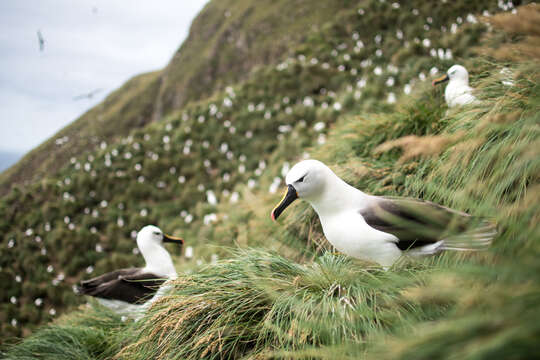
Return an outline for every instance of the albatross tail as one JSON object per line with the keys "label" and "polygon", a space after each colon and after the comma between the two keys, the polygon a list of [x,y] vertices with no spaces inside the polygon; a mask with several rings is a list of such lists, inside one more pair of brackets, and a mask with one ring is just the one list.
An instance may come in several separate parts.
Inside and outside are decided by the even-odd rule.
{"label": "albatross tail", "polygon": [[465,232],[447,237],[434,243],[415,248],[407,251],[407,255],[417,256],[432,255],[445,250],[458,251],[479,251],[487,249],[498,232],[494,223],[484,220],[477,226]]}
{"label": "albatross tail", "polygon": [[440,250],[469,251],[478,251],[487,249],[496,235],[497,231],[496,225],[492,222],[484,220],[476,227],[470,230],[460,234],[451,236],[442,240]]}

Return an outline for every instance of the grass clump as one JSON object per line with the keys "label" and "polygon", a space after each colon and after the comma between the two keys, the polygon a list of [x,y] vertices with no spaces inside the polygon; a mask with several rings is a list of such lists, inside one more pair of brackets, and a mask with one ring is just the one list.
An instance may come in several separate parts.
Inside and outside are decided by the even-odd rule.
{"label": "grass clump", "polygon": [[39,332],[25,339],[23,343],[11,348],[5,355],[9,359],[25,359],[62,360],[85,360],[110,359],[116,346],[117,335],[125,329],[127,324],[122,321],[120,316],[101,306],[95,304],[91,306],[87,306],[61,318],[55,322],[42,328]]}
{"label": "grass clump", "polygon": [[[202,268],[196,273],[184,276],[175,281],[171,292],[155,304],[128,336],[131,344],[122,349],[116,357],[124,359],[201,359],[272,357],[275,351],[304,349],[308,346],[334,345],[352,340],[361,342],[368,333],[390,327],[412,310],[402,300],[401,289],[419,282],[424,270],[405,267],[395,272],[385,272],[377,268],[371,269],[344,256],[326,253],[311,265],[300,265],[276,254],[254,250],[238,252],[233,259]],[[413,316],[428,317],[425,313],[417,312]]]}

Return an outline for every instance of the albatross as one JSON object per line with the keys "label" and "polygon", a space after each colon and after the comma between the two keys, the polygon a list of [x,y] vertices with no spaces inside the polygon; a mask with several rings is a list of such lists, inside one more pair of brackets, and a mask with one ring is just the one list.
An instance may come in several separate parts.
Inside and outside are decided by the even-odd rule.
{"label": "albatross", "polygon": [[146,263],[143,268],[132,268],[120,269],[89,280],[81,281],[77,291],[81,294],[96,297],[100,303],[112,309],[120,314],[134,314],[137,318],[140,311],[146,309],[162,292],[160,286],[167,280],[176,278],[177,274],[170,255],[162,243],[169,242],[184,244],[184,239],[170,236],[163,233],[159,227],[149,225],[142,228],[137,235],[137,245]]}
{"label": "albatross", "polygon": [[460,106],[472,103],[476,101],[476,97],[472,93],[473,89],[469,85],[469,74],[465,67],[456,64],[449,68],[445,75],[437,79],[433,80],[432,85],[435,86],[435,85],[449,81],[449,82],[445,89],[445,100],[449,108]]}
{"label": "albatross", "polygon": [[326,238],[338,251],[355,258],[375,262],[387,269],[403,254],[418,255],[429,255],[444,250],[480,250],[486,248],[496,234],[495,225],[486,220],[427,201],[407,198],[374,196],[369,195],[349,185],[335,174],[329,167],[317,160],[304,160],[293,166],[286,176],[287,191],[281,200],[271,213],[271,218],[275,221],[286,208],[297,198],[306,200],[318,214]]}

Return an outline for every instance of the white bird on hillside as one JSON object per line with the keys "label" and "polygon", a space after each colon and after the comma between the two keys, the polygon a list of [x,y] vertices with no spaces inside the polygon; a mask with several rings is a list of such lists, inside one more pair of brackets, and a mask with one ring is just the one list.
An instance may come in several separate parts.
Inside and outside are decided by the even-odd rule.
{"label": "white bird on hillside", "polygon": [[82,281],[77,289],[80,294],[96,297],[100,303],[112,309],[119,314],[132,315],[136,318],[140,317],[143,311],[164,292],[162,284],[168,279],[176,279],[177,274],[170,255],[163,245],[164,242],[184,243],[183,239],[166,235],[157,226],[149,225],[142,228],[137,235],[137,245],[146,263],[144,268],[134,268],[120,269],[89,280]]}
{"label": "white bird on hillside", "polygon": [[318,215],[326,238],[336,249],[347,255],[364,260],[377,262],[387,269],[405,252],[412,255],[427,255],[436,253],[442,250],[478,250],[488,247],[496,233],[496,228],[492,223],[434,203],[415,199],[371,196],[347,184],[322,162],[315,160],[306,160],[298,163],[287,173],[286,180],[289,189],[278,205],[272,210],[271,217],[275,221],[288,205],[298,198],[303,199],[310,203]]}
{"label": "white bird on hillside", "polygon": [[469,85],[469,75],[467,70],[462,65],[454,65],[450,67],[445,75],[437,79],[433,80],[432,84],[433,86],[448,81],[449,82],[445,90],[445,100],[449,108],[470,104],[477,101],[476,97],[472,93],[473,89]]}

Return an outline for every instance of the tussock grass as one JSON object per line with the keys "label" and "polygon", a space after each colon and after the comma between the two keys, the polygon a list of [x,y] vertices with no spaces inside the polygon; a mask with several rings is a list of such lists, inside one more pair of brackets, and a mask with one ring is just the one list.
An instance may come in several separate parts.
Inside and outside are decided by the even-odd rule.
{"label": "tussock grass", "polygon": [[179,278],[173,284],[173,290],[153,306],[143,319],[134,325],[126,335],[130,343],[115,356],[119,359],[201,359],[271,357],[282,351],[303,349],[307,346],[336,345],[348,341],[362,343],[367,334],[390,329],[405,318],[416,319],[432,319],[446,311],[417,308],[408,304],[405,289],[420,285],[425,273],[429,273],[429,267],[418,264],[404,263],[391,272],[382,271],[341,255],[326,253],[310,265],[301,265],[273,253],[254,250],[238,252],[233,259],[203,268],[195,274]]}
{"label": "tussock grass", "polygon": [[[496,28],[504,30],[507,35],[507,41],[503,44],[493,48],[484,49],[484,52],[492,56],[501,60],[512,61],[521,61],[524,55],[532,59],[540,59],[540,5],[533,3],[519,8],[516,15],[508,14],[500,14],[492,18],[485,19]],[[517,37],[518,41],[514,41]]]}
{"label": "tussock grass", "polygon": [[398,139],[388,141],[380,145],[374,150],[374,154],[382,153],[395,148],[400,148],[404,151],[398,161],[400,162],[404,162],[420,156],[430,156],[439,154],[447,145],[454,140],[450,137],[438,136],[436,135],[420,137],[415,135],[409,135]]}
{"label": "tussock grass", "polygon": [[121,317],[94,302],[94,306],[84,306],[70,314],[43,328],[37,333],[27,338],[20,344],[12,348],[5,354],[7,359],[29,359],[68,360],[83,360],[108,359],[113,355],[118,335],[126,328],[127,324],[121,321]]}

